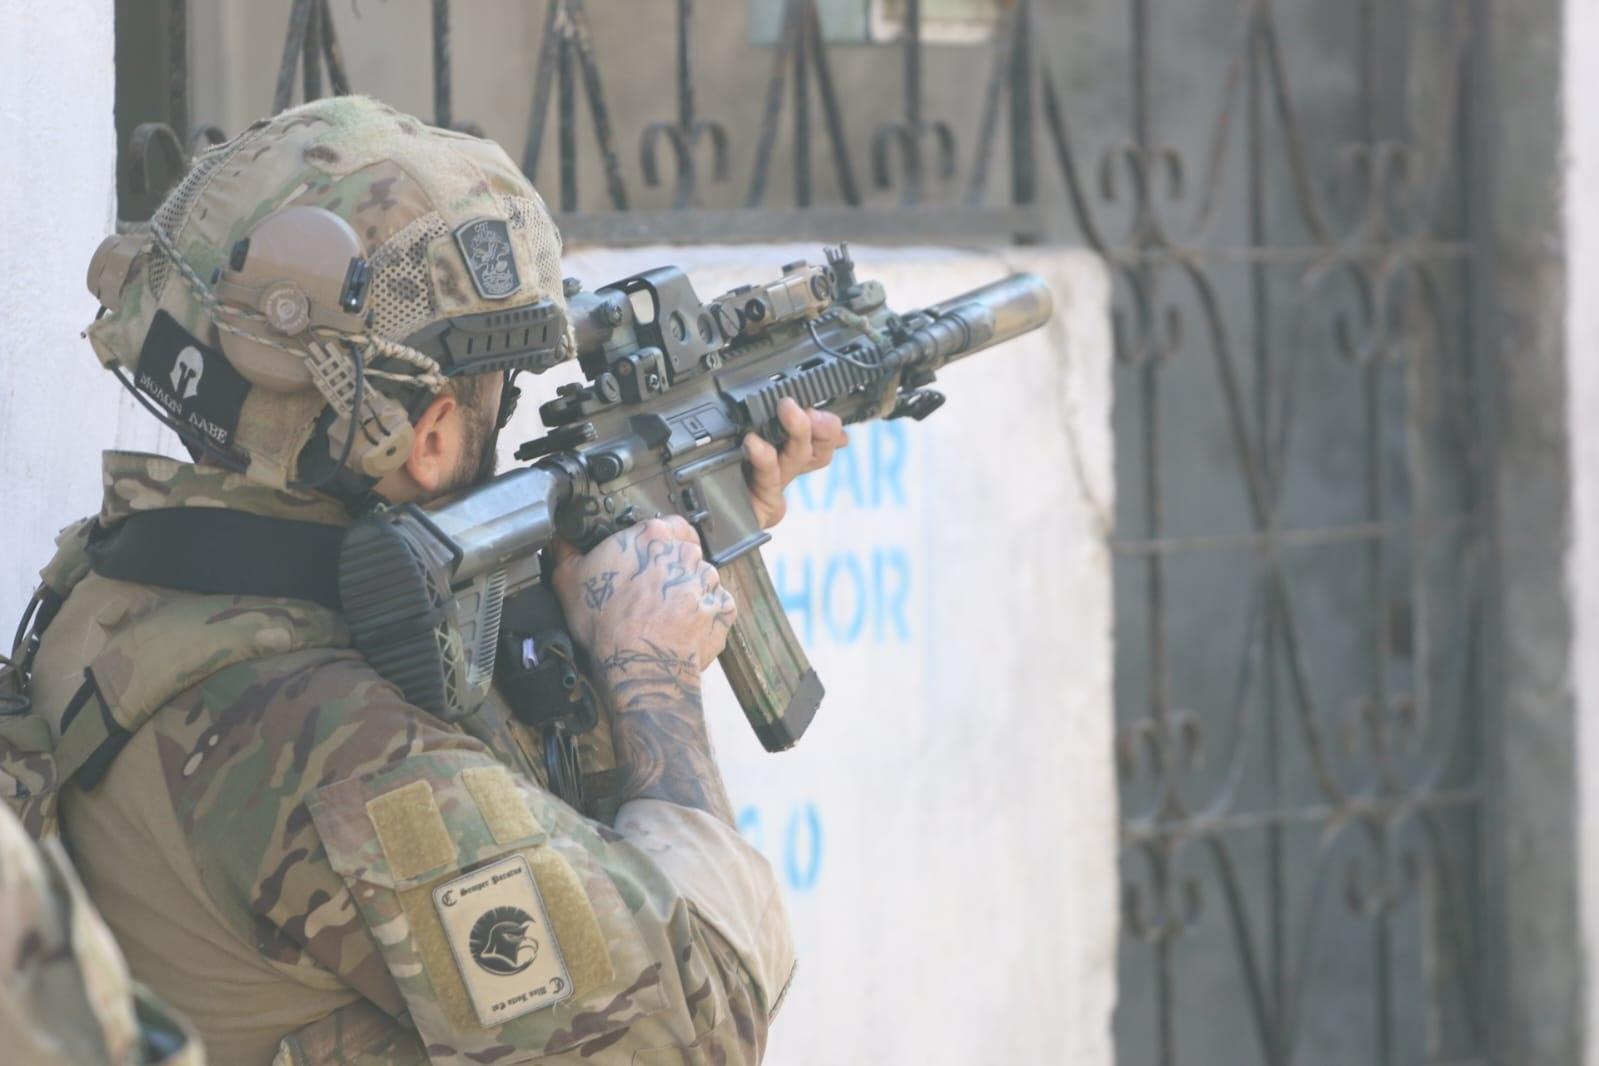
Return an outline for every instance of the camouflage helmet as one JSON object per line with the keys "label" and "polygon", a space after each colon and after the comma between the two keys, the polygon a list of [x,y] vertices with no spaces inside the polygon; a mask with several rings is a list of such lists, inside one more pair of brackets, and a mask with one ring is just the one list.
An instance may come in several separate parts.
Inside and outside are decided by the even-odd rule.
{"label": "camouflage helmet", "polygon": [[202,154],[144,228],[105,240],[90,266],[89,286],[105,308],[87,334],[101,362],[205,456],[270,487],[308,487],[309,470],[323,471],[315,483],[367,487],[406,461],[413,419],[453,375],[545,368],[569,356],[573,346],[564,316],[559,235],[541,198],[503,149],[493,142],[426,125],[371,98],[348,96],[316,101],[255,123],[237,137]]}

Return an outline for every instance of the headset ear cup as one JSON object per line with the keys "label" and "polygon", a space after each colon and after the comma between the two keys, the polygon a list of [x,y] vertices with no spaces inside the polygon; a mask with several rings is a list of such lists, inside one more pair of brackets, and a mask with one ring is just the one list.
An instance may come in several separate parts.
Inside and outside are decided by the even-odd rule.
{"label": "headset ear cup", "polygon": [[312,377],[302,355],[287,349],[287,337],[272,337],[272,332],[264,323],[235,313],[225,304],[218,304],[216,314],[219,324],[219,342],[225,356],[238,372],[254,385],[273,392],[288,393],[303,391],[313,386]]}

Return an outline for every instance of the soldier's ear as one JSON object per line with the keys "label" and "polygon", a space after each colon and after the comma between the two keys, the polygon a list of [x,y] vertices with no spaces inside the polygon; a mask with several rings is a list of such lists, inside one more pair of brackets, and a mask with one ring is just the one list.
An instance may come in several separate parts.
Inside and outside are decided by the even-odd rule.
{"label": "soldier's ear", "polygon": [[459,463],[464,443],[458,401],[453,395],[446,393],[437,396],[430,402],[414,425],[414,444],[402,469],[425,496],[441,490]]}

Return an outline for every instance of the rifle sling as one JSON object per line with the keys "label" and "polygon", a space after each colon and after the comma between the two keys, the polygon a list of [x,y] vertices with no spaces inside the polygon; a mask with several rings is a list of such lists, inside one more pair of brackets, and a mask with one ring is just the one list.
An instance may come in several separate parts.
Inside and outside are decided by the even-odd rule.
{"label": "rifle sling", "polygon": [[93,571],[108,578],[199,594],[275,597],[309,601],[335,611],[343,611],[338,586],[339,553],[345,530],[336,526],[261,516],[222,508],[187,507],[138,512],[109,528],[96,527],[86,548]]}

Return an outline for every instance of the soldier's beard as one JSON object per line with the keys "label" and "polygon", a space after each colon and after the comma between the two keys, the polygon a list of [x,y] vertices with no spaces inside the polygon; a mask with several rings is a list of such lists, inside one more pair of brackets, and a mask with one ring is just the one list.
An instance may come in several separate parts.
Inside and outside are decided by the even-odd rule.
{"label": "soldier's beard", "polygon": [[470,411],[471,417],[464,419],[461,455],[449,478],[429,500],[435,499],[481,485],[493,477],[497,468],[497,445],[499,432],[495,411]]}

